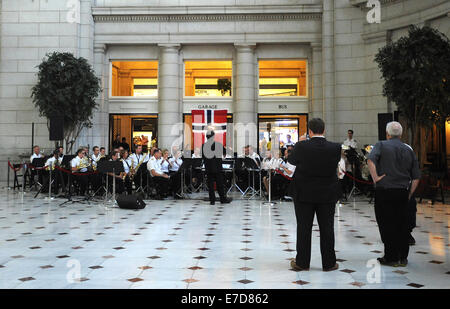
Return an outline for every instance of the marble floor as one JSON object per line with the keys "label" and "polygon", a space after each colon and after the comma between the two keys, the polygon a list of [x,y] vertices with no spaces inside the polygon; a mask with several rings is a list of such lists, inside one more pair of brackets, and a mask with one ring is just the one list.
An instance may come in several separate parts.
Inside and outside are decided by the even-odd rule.
{"label": "marble floor", "polygon": [[64,199],[46,200],[42,197],[34,200],[32,191],[23,195],[4,189],[0,192],[0,288],[32,289],[37,288],[91,289],[96,288],[124,289],[145,288],[194,289],[198,288],[291,289],[339,288],[348,289],[396,288],[450,288],[450,242],[449,237],[450,205],[434,204],[422,204],[418,206],[418,225],[413,234],[418,244],[411,247],[408,266],[403,269],[377,265],[376,258],[383,254],[374,215],[374,208],[365,199],[337,207],[335,222],[337,256],[340,264],[339,270],[327,273],[321,271],[318,226],[314,226],[311,270],[306,272],[297,272],[290,269],[289,260],[295,256],[295,236],[296,224],[292,202],[280,202],[273,206],[266,205],[259,201],[235,200],[230,204],[212,206],[201,200],[181,200],[147,201],[147,208],[138,211],[107,207],[101,202],[61,204]]}

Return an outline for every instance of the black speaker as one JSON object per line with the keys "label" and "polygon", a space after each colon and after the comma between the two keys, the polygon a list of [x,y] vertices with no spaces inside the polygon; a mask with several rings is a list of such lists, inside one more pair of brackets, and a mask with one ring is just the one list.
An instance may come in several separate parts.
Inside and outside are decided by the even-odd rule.
{"label": "black speaker", "polygon": [[379,140],[386,140],[386,127],[387,123],[393,121],[393,114],[391,113],[378,113],[378,136]]}
{"label": "black speaker", "polygon": [[49,136],[49,140],[54,141],[60,141],[64,139],[64,118],[59,116],[53,116],[55,117],[50,117]]}
{"label": "black speaker", "polygon": [[142,196],[140,195],[130,195],[122,194],[117,196],[116,200],[118,204],[119,207],[125,209],[141,209],[145,208],[146,204],[143,200]]}

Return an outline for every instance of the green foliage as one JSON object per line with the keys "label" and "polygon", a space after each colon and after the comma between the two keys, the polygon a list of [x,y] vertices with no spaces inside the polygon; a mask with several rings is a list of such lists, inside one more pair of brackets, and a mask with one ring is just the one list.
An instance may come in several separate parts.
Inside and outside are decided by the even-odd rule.
{"label": "green foliage", "polygon": [[101,90],[100,85],[100,80],[96,77],[94,72],[87,60],[83,58],[76,58],[70,53],[63,53],[55,52],[45,56],[48,58],[39,65],[38,82],[32,89],[32,95],[33,102],[38,109],[40,115],[49,118],[53,115],[64,116],[64,134],[66,142],[75,141],[83,128],[92,127],[92,121],[93,113],[98,104],[95,101]]}
{"label": "green foliage", "polygon": [[383,94],[396,104],[401,112],[406,118],[409,124],[413,129],[417,126],[430,127],[434,125],[441,129],[450,118],[450,42],[446,36],[433,28],[427,27],[419,28],[413,25],[409,30],[409,35],[387,45],[379,50],[374,60],[379,64],[384,80]]}
{"label": "green foliage", "polygon": [[230,91],[230,96],[231,94],[231,81],[228,79],[218,79],[217,86],[218,90],[220,90],[223,97],[226,93],[226,92]]}

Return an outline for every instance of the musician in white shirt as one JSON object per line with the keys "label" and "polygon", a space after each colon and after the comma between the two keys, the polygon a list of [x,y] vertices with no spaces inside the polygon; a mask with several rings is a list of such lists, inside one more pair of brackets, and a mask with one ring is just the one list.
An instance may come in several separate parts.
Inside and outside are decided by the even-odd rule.
{"label": "musician in white shirt", "polygon": [[183,162],[182,158],[181,157],[181,151],[178,150],[178,151],[174,153],[174,157],[173,155],[169,160],[169,172],[177,172],[182,164]]}
{"label": "musician in white shirt", "polygon": [[347,200],[346,195],[346,181],[344,177],[345,177],[346,169],[346,158],[345,153],[343,148],[341,151],[341,158],[338,164],[338,180],[340,187],[340,195],[339,199],[340,201],[345,200]]}
{"label": "musician in white shirt", "polygon": [[200,148],[195,148],[194,151],[193,155],[192,153],[192,158],[202,158],[201,152]]}
{"label": "musician in white shirt", "polygon": [[33,153],[30,158],[30,161],[32,164],[33,160],[33,159],[37,158],[41,158],[45,157],[40,153],[40,147],[36,145],[33,148]]}
{"label": "musician in white shirt", "polygon": [[[135,175],[133,179],[136,185],[136,187],[146,187],[147,183],[147,177],[148,173],[147,169],[145,169],[145,165],[148,163],[150,158],[148,153],[142,153],[142,145],[136,145],[136,149],[135,153],[131,154],[130,157],[131,158],[133,162],[133,166],[135,170]],[[144,166],[144,167],[141,168],[141,166]],[[142,185],[141,182],[141,178],[142,180]]]}
{"label": "musician in white shirt", "polygon": [[288,157],[290,153],[288,150],[285,150],[285,161],[280,158],[276,159],[273,165],[279,172],[277,172],[273,175],[271,183],[272,195],[272,199],[277,199],[284,198],[288,193],[288,189],[296,167],[288,162],[287,161]]}
{"label": "musician in white shirt", "polygon": [[156,199],[160,200],[167,197],[167,191],[169,184],[169,176],[162,171],[160,163],[159,164],[162,154],[160,149],[156,148],[152,157],[148,160],[147,164],[147,168],[152,178],[156,185],[156,190],[157,194]]}
{"label": "musician in white shirt", "polygon": [[[73,173],[86,173],[88,170],[88,163],[85,158],[86,153],[84,149],[81,148],[77,150],[77,156],[72,159],[71,164],[71,169]],[[88,186],[89,182],[89,180],[88,175],[73,175],[73,177],[80,185],[80,195],[84,195]]]}
{"label": "musician in white shirt", "polygon": [[357,142],[353,137],[353,130],[349,129],[348,131],[348,135],[347,139],[343,142],[343,145],[353,148],[356,150],[357,150]]}
{"label": "musician in white shirt", "polygon": [[62,160],[59,156],[59,150],[55,149],[53,153],[53,156],[48,159],[45,163],[46,168],[44,172],[43,173],[43,185],[42,192],[48,192],[49,185],[50,179],[49,180],[50,171],[49,173],[50,169],[52,173],[52,182],[54,186],[54,191],[53,191],[55,195],[58,194],[59,185],[60,179],[60,175],[61,171],[55,168],[55,166],[59,166],[61,164]]}
{"label": "musician in white shirt", "polygon": [[162,153],[163,153],[162,157],[159,159],[159,163],[161,167],[162,172],[168,175],[169,175],[169,165],[170,167],[169,160],[169,151],[166,149],[164,149]]}
{"label": "musician in white shirt", "polygon": [[181,157],[181,151],[179,150],[174,153],[174,156],[169,159],[169,175],[171,179],[172,186],[171,190],[173,194],[175,199],[177,199],[180,197],[178,194],[181,187],[181,171],[179,171],[180,166],[182,165],[183,161]]}
{"label": "musician in white shirt", "polygon": [[96,169],[98,161],[101,157],[100,150],[98,146],[94,146],[93,149],[93,154],[91,156],[92,164]]}
{"label": "musician in white shirt", "polygon": [[128,194],[132,194],[132,188],[131,173],[132,161],[130,157],[129,158],[129,153],[127,149],[124,149],[121,154],[121,160],[123,164],[124,169],[125,177],[122,176],[122,181],[125,187]]}

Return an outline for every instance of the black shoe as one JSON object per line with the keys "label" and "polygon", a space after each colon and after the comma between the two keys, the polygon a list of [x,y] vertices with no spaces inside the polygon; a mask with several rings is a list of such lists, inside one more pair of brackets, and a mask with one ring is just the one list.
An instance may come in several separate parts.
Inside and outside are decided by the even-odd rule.
{"label": "black shoe", "polygon": [[406,267],[408,263],[408,260],[406,259],[401,259],[398,265],[398,267]]}
{"label": "black shoe", "polygon": [[210,205],[215,205],[215,201],[210,201]]}
{"label": "black shoe", "polygon": [[413,234],[409,234],[409,239],[408,241],[410,246],[415,245],[416,243],[416,242],[413,236],[411,235]]}
{"label": "black shoe", "polygon": [[223,199],[219,202],[221,202],[221,204],[231,203],[232,199],[230,198],[227,198]]}
{"label": "black shoe", "polygon": [[309,266],[308,268],[304,268],[297,265],[295,259],[292,259],[290,263],[291,269],[295,270],[296,271],[309,271]]}
{"label": "black shoe", "polygon": [[389,266],[393,267],[397,267],[399,266],[399,262],[397,261],[388,261],[383,257],[379,258],[377,258],[377,259],[381,265]]}
{"label": "black shoe", "polygon": [[323,270],[324,272],[328,272],[336,270],[339,268],[339,264],[335,263],[335,265],[329,268],[324,268]]}

